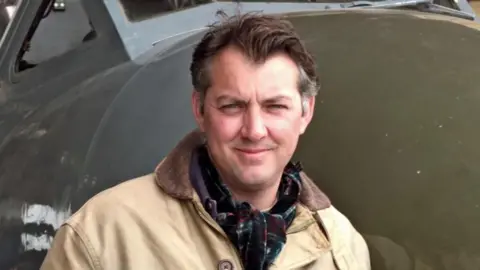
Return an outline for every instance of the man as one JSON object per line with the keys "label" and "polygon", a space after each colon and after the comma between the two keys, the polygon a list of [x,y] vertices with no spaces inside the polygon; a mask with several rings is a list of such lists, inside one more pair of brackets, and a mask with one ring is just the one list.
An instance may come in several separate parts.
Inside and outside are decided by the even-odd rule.
{"label": "man", "polygon": [[174,270],[209,269],[322,269],[352,269],[359,270],[370,269],[369,254],[364,240],[347,219],[332,206],[327,198],[303,172],[300,165],[290,162],[300,135],[304,133],[313,115],[318,83],[314,61],[289,23],[276,17],[249,14],[233,17],[211,27],[194,51],[191,72],[193,84],[192,107],[199,129],[186,136],[158,166],[153,174],[128,181],[101,193],[90,200],[61,227],[41,269],[170,269]]}

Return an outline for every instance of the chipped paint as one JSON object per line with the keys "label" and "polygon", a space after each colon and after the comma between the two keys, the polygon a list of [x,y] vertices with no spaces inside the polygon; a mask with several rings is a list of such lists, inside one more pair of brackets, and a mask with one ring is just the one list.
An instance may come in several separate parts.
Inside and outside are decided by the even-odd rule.
{"label": "chipped paint", "polygon": [[69,204],[66,209],[62,210],[57,210],[48,205],[44,205],[36,204],[30,205],[24,204],[22,211],[22,220],[24,224],[29,223],[36,223],[38,224],[43,223],[51,225],[57,230],[61,225],[71,214],[71,208]]}
{"label": "chipped paint", "polygon": [[[60,210],[47,205],[43,205],[37,204],[30,205],[24,204],[22,208],[22,213],[21,218],[24,224],[38,224],[36,225],[44,224],[52,226],[56,230],[62,225],[67,218],[71,216],[71,209],[70,204],[66,209]],[[25,251],[30,250],[44,250],[49,249],[53,240],[53,235],[48,235],[46,231],[36,235],[29,233],[21,233],[21,240],[23,247]]]}
{"label": "chipped paint", "polygon": [[24,250],[24,251],[33,250],[41,251],[42,250],[48,250],[50,247],[53,240],[53,236],[43,235],[37,236],[30,234],[24,233],[23,232],[21,236],[21,240]]}

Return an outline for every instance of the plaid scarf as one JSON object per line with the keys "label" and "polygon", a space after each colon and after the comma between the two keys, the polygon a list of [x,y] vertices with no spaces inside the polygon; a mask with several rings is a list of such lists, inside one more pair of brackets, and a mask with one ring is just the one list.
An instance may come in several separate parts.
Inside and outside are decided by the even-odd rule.
{"label": "plaid scarf", "polygon": [[226,185],[222,182],[216,170],[209,157],[206,147],[199,148],[199,163],[207,190],[211,198],[204,203],[207,210],[214,204],[216,209],[209,212],[225,232],[239,252],[243,265],[246,270],[260,270],[267,269],[277,257],[286,243],[286,231],[292,222],[296,214],[296,203],[300,193],[301,183],[300,175],[301,165],[290,163],[285,168],[278,191],[276,204],[268,212],[262,212],[252,207],[249,203],[234,201],[230,192]]}

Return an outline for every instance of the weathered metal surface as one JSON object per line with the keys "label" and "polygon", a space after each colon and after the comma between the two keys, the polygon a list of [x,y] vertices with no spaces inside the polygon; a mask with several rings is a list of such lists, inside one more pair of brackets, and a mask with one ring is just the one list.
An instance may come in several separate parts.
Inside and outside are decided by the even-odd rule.
{"label": "weathered metal surface", "polygon": [[[480,31],[461,25],[401,15],[366,14],[343,14],[293,19],[295,25],[316,55],[323,84],[314,121],[307,133],[302,139],[297,154],[319,185],[331,196],[334,203],[350,217],[363,233],[370,235],[376,249],[382,249],[381,243],[391,240],[405,249],[409,257],[400,260],[407,264],[421,261],[432,269],[480,269],[480,248],[478,227],[480,223],[480,142],[480,129],[477,124],[480,113],[480,54],[475,53],[480,44]],[[390,252],[383,248],[384,255],[399,257],[401,252]]]}
{"label": "weathered metal surface", "polygon": [[[323,86],[318,102],[316,117],[306,135],[302,137],[297,156],[321,188],[329,194],[337,206],[348,215],[368,240],[380,270],[385,257],[396,258],[397,270],[417,259],[432,269],[469,269],[478,267],[478,234],[474,232],[480,220],[478,172],[476,166],[480,160],[480,149],[477,140],[480,130],[475,127],[480,101],[475,86],[480,83],[480,59],[476,53],[480,40],[479,32],[473,28],[438,19],[432,20],[406,15],[407,11],[376,11],[335,14],[292,18],[293,23],[317,57]],[[141,65],[123,61],[122,47],[115,33],[107,31],[98,36],[106,41],[96,47],[92,45],[86,53],[105,61],[95,70],[86,70],[91,60],[78,57],[63,60],[61,67],[70,71],[61,79],[52,79],[34,89],[30,87],[41,79],[42,72],[31,73],[32,82],[8,85],[12,91],[17,87],[24,87],[16,97],[0,107],[2,143],[0,147],[0,269],[38,269],[57,226],[89,198],[98,192],[130,178],[151,172],[155,166],[194,125],[189,102],[191,89],[188,71],[193,45],[202,34],[196,34],[156,56],[162,50],[156,46],[149,54],[150,61]],[[108,43],[116,50],[108,50]]]}

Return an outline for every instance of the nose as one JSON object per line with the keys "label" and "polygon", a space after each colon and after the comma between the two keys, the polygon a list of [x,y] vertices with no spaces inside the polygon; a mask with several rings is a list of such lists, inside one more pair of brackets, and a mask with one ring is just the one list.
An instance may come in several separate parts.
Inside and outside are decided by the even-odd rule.
{"label": "nose", "polygon": [[249,108],[245,114],[244,117],[242,129],[242,136],[247,139],[251,141],[258,141],[266,137],[267,133],[267,129],[265,125],[264,120],[262,117],[261,110],[256,108]]}

